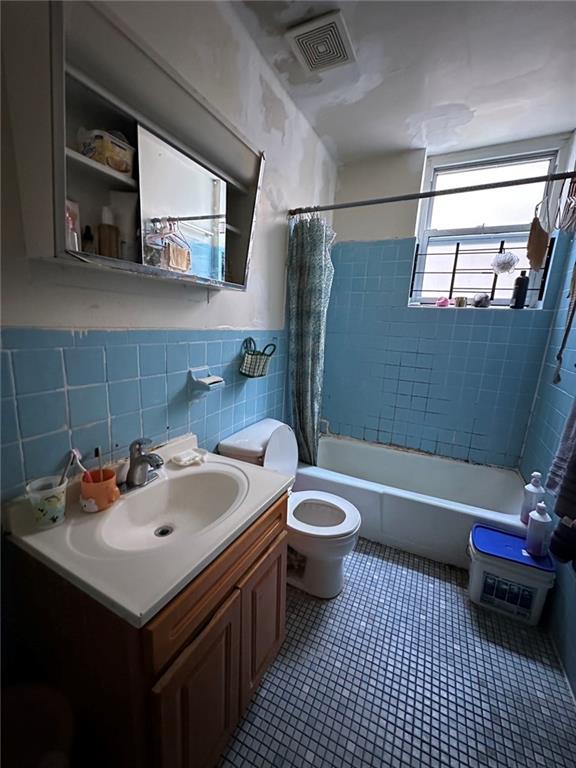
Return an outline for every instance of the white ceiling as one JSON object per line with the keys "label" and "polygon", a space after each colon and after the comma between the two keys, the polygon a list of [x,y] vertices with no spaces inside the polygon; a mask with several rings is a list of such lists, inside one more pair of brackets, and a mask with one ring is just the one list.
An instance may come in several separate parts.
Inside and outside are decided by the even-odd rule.
{"label": "white ceiling", "polygon": [[[232,4],[263,54],[279,76],[289,94],[339,161],[347,162],[375,154],[423,147],[433,154],[535,137],[571,130],[576,127],[576,2],[410,2],[348,0],[344,2],[286,2],[246,0]],[[305,74],[282,35],[289,26],[338,8],[342,9],[357,55],[357,62],[319,75]]]}

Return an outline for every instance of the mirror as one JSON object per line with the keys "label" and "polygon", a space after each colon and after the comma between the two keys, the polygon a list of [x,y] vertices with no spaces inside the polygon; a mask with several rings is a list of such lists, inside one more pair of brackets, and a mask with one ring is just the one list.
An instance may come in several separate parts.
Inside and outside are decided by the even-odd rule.
{"label": "mirror", "polygon": [[223,180],[143,127],[138,125],[138,138],[142,255],[143,264],[168,270],[185,275],[217,281],[226,279],[226,215],[227,185]]}

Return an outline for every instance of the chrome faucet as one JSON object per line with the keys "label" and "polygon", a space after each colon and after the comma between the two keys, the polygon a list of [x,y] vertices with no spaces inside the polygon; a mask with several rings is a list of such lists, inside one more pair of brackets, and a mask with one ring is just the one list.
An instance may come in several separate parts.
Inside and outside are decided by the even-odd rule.
{"label": "chrome faucet", "polygon": [[152,444],[151,440],[147,438],[139,438],[132,442],[129,449],[130,461],[129,467],[126,479],[126,485],[128,489],[140,487],[145,485],[158,477],[157,473],[152,471],[160,468],[164,463],[162,457],[155,453],[147,453],[143,451],[144,447]]}

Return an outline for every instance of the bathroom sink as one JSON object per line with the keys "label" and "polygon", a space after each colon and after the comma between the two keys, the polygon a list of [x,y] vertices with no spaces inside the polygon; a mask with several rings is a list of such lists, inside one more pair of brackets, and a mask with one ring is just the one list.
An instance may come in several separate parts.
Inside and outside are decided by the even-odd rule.
{"label": "bathroom sink", "polygon": [[40,531],[36,528],[32,508],[25,498],[17,500],[10,506],[8,518],[14,542],[135,626],[141,627],[189,583],[284,493],[291,483],[291,478],[264,468],[209,453],[204,464],[180,468],[171,461],[172,456],[198,446],[194,436],[184,436],[156,449],[164,461],[158,477],[145,486],[128,492],[102,513],[86,513],[78,502],[79,484],[73,481],[69,490],[66,517],[61,525]]}
{"label": "bathroom sink", "polygon": [[149,549],[160,546],[184,535],[198,534],[225,518],[243,501],[248,489],[248,480],[242,472],[231,466],[221,465],[217,467],[191,469],[168,479],[163,477],[153,482],[148,486],[128,494],[120,500],[103,520],[98,532],[104,544],[115,549],[129,551]]}

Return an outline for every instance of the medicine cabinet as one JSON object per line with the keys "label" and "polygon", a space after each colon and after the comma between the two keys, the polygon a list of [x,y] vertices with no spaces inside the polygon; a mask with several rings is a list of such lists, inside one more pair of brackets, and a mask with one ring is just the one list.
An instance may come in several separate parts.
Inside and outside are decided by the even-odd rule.
{"label": "medicine cabinet", "polygon": [[[199,154],[194,135],[183,137],[187,125],[182,107],[174,102],[173,109],[178,111],[179,124],[149,90],[141,99],[127,80],[118,80],[117,93],[105,86],[116,85],[103,57],[95,63],[71,18],[64,37],[64,17],[55,3],[51,12],[60,20],[62,60],[60,78],[57,64],[52,78],[57,87],[53,99],[55,136],[54,171],[56,257],[65,261],[163,279],[216,288],[245,289],[256,209],[264,162],[263,154],[253,153],[254,162],[248,179],[239,180]],[[94,16],[93,33],[103,35],[123,54],[136,55],[125,39],[115,40],[109,18]],[[180,103],[196,112],[195,124],[217,120],[204,105],[194,101],[191,95],[179,93]],[[155,62],[147,60],[156,77],[164,78],[163,97],[171,79]],[[216,139],[221,131],[230,145],[229,129],[213,123]],[[167,121],[168,129],[158,122],[159,113]],[[208,148],[217,158],[219,146]],[[170,132],[171,119],[179,135]],[[222,156],[232,155],[228,145]],[[89,7],[82,12],[98,13]],[[96,73],[87,75],[87,67]],[[79,58],[83,69],[76,67]]]}

